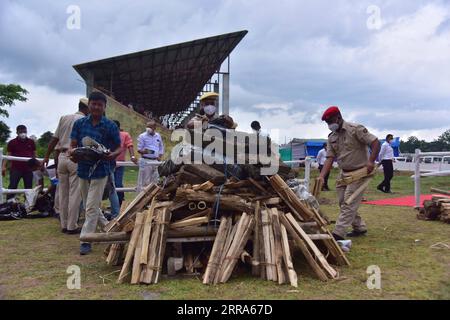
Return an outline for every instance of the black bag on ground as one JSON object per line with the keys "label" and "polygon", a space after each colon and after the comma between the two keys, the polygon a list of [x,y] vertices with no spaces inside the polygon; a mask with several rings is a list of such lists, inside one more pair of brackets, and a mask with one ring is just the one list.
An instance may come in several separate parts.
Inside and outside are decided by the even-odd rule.
{"label": "black bag on ground", "polygon": [[27,213],[24,205],[16,202],[10,201],[7,202],[2,204],[0,204],[0,221],[19,220],[26,217]]}

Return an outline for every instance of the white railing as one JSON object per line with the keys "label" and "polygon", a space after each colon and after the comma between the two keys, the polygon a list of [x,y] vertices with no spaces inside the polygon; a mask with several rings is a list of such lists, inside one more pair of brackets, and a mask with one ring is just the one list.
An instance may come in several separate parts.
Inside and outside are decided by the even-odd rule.
{"label": "white railing", "polygon": [[[3,179],[0,179],[0,203],[4,203],[4,195],[11,194],[23,194],[33,189],[7,189],[3,187]],[[2,168],[4,160],[24,162],[28,161],[32,158],[26,157],[19,157],[4,155],[3,152],[3,148],[0,148],[0,168]],[[131,167],[137,167],[138,165],[130,161],[120,161],[116,162],[116,166]],[[126,188],[115,188],[119,192],[136,192],[136,187],[128,187]],[[162,162],[155,161],[155,164],[161,164]],[[37,160],[43,161],[42,157]]]}
{"label": "white railing", "polygon": [[305,187],[306,185],[307,190],[309,190],[310,183],[310,179],[312,163],[314,162],[314,159],[311,157],[306,157],[305,160],[284,161],[282,161],[286,164],[305,164],[305,177],[303,180]]}
{"label": "white railing", "polygon": [[421,208],[420,199],[421,192],[420,181],[420,177],[441,176],[450,176],[450,170],[440,171],[434,171],[425,173],[421,173],[421,158],[431,156],[442,157],[446,156],[450,156],[450,152],[430,152],[422,153],[420,149],[416,149],[414,162],[415,166],[415,171],[414,169],[415,174],[410,178],[414,178],[415,189],[414,187],[415,193],[415,208]]}
{"label": "white railing", "polygon": [[[308,157],[304,160],[286,161],[283,163],[290,164],[305,164],[305,177],[303,181],[309,191],[311,168],[311,166],[314,161],[312,157]],[[0,179],[0,203],[4,203],[4,195],[13,194],[23,194],[33,189],[7,189],[3,187],[3,179]],[[3,148],[0,148],[0,168],[2,168],[4,160],[12,161],[27,162],[32,158],[26,157],[18,157],[6,155],[3,154]],[[138,167],[138,165],[130,161],[117,161],[116,164],[119,167]],[[121,192],[136,192],[136,187],[129,187],[125,188],[116,188],[116,191]],[[159,162],[155,161],[154,164],[161,164],[164,162]],[[41,158],[36,158],[40,161],[44,160]]]}

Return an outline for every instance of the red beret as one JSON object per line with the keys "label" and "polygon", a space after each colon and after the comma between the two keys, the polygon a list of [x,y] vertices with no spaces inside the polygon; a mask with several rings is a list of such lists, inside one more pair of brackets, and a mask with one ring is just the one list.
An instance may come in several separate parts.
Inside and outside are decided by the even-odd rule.
{"label": "red beret", "polygon": [[325,121],[331,117],[336,115],[340,114],[340,111],[338,107],[334,106],[330,107],[324,112],[324,113],[322,117],[322,121]]}

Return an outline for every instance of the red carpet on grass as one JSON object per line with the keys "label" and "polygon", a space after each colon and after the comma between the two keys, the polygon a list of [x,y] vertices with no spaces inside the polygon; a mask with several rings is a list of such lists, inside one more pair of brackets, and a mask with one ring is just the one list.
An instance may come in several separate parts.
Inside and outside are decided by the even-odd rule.
{"label": "red carpet on grass", "polygon": [[[361,203],[366,204],[372,205],[387,206],[398,206],[415,207],[415,197],[413,196],[404,196],[406,197],[393,198],[389,198],[378,200],[363,202]],[[431,200],[433,196],[434,195],[421,195],[420,200],[420,204],[422,205],[424,200]]]}

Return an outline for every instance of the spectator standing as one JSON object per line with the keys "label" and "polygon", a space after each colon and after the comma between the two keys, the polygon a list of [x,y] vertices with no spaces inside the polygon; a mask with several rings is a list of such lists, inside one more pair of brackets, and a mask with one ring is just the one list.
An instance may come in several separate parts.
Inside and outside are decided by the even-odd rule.
{"label": "spectator standing", "polygon": [[146,132],[142,133],[138,138],[138,153],[142,155],[139,161],[138,192],[139,192],[148,185],[159,180],[159,174],[157,169],[158,165],[154,163],[161,160],[164,154],[164,146],[163,141],[159,133],[156,132],[156,122],[152,120],[147,123]]}
{"label": "spectator standing", "polygon": [[392,143],[394,138],[392,134],[386,136],[386,141],[382,144],[381,149],[379,155],[379,159],[383,167],[384,175],[384,179],[377,187],[377,189],[385,193],[392,193],[391,188],[391,181],[393,177],[394,173],[393,166],[393,162],[395,161],[394,156],[394,151],[392,147]]}
{"label": "spectator standing", "polygon": [[[16,129],[17,137],[8,142],[7,147],[7,154],[10,156],[21,157],[36,158],[36,149],[35,142],[27,136],[27,129],[25,125],[19,125]],[[20,180],[23,179],[25,189],[31,189],[33,185],[33,173],[26,162],[15,161],[11,161],[10,172],[10,180],[9,189],[17,189]],[[3,161],[2,176],[6,176],[6,169],[7,161]],[[8,194],[7,199],[13,198],[14,194]]]}

